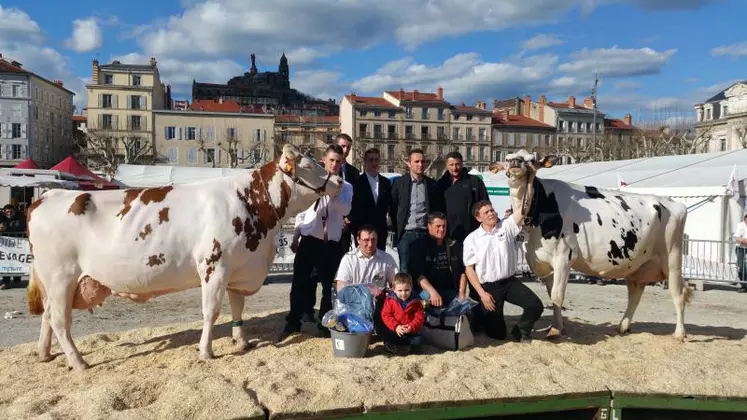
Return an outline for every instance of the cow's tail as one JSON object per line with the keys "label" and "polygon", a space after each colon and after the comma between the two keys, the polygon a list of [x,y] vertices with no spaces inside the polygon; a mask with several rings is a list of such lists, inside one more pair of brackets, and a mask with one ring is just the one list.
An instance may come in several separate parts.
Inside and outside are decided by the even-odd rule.
{"label": "cow's tail", "polygon": [[27,293],[28,304],[29,312],[34,315],[40,315],[44,313],[43,295],[43,291],[36,274],[32,265],[30,272],[30,278]]}
{"label": "cow's tail", "polygon": [[682,284],[683,290],[682,292],[683,296],[683,300],[685,304],[686,305],[690,304],[694,296],[694,292],[692,287],[686,282],[683,279],[683,286]]}

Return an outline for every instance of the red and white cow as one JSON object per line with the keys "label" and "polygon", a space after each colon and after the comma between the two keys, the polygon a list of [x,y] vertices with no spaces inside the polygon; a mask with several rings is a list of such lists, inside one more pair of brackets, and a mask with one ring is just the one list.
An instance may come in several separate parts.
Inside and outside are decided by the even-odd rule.
{"label": "red and white cow", "polygon": [[618,327],[620,334],[629,332],[632,319],[646,284],[667,279],[676,310],[676,325],[674,336],[681,339],[685,338],[684,309],[693,292],[683,281],[681,272],[683,235],[687,212],[685,205],[666,198],[649,195],[600,190],[592,186],[581,186],[551,179],[540,179],[535,176],[538,168],[554,166],[554,157],[540,158],[521,149],[518,153],[507,156],[507,163],[493,165],[492,171],[506,170],[513,209],[521,209],[528,232],[526,247],[526,259],[534,274],[544,279],[553,304],[554,318],[548,337],[563,334],[562,306],[571,269],[589,275],[612,279],[625,278],[628,291],[627,309]]}
{"label": "red and white cow", "polygon": [[275,255],[274,238],[285,220],[307,208],[322,194],[337,195],[341,189],[342,178],[330,174],[312,158],[305,156],[286,144],[280,157],[260,168],[235,177],[220,178],[192,184],[120,191],[87,192],[60,190],[47,191],[29,208],[28,232],[34,258],[33,274],[28,293],[30,313],[43,314],[38,350],[41,361],[50,360],[51,335],[53,330],[71,366],[76,369],[87,368],[71,337],[71,309],[89,309],[102,303],[107,296],[115,295],[142,302],[152,297],[201,286],[204,323],[199,348],[199,359],[212,359],[212,330],[219,313],[224,292],[228,291],[233,319],[233,338],[242,346],[247,345],[240,322],[245,297],[256,293],[262,285]]}

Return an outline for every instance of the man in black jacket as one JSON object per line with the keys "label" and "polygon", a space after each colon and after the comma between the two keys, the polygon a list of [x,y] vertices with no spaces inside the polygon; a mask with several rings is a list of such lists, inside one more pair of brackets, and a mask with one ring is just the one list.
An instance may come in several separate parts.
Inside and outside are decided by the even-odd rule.
{"label": "man in black jacket", "polygon": [[[347,159],[352,149],[353,141],[350,135],[343,133],[337,134],[336,141],[337,145],[341,147],[343,151],[343,161],[338,174],[345,181],[354,186],[360,175],[360,171],[355,167],[348,163]],[[350,250],[353,236],[355,231],[350,229],[350,221],[347,216],[344,221],[344,228],[342,233],[342,237],[340,241],[341,249],[341,253],[344,254]]]}
{"label": "man in black jacket", "polygon": [[479,225],[472,215],[472,208],[475,203],[485,200],[490,200],[484,183],[479,177],[470,175],[463,165],[462,155],[455,151],[446,155],[446,162],[447,170],[438,182],[439,187],[444,191],[447,219],[450,237],[454,240],[461,243],[467,235],[476,229]]}
{"label": "man in black jacket", "polygon": [[462,298],[466,297],[467,281],[462,258],[462,245],[446,237],[447,223],[446,216],[439,212],[429,213],[428,220],[428,235],[413,242],[410,248],[410,271],[418,286],[427,293],[427,298],[431,305],[438,307],[445,307],[456,297]]}
{"label": "man in black jacket", "polygon": [[442,190],[433,179],[425,175],[424,154],[423,149],[413,149],[409,152],[408,161],[409,172],[394,180],[392,187],[392,196],[390,210],[390,216],[395,235],[394,244],[398,250],[400,271],[408,273],[409,255],[409,248],[411,243],[417,239],[426,235],[427,214],[436,211],[444,212],[446,207]]}
{"label": "man in black jacket", "polygon": [[387,215],[391,201],[391,188],[390,181],[379,173],[380,153],[377,148],[372,148],[365,151],[364,156],[364,171],[353,184],[353,197],[350,218],[351,231],[356,232],[365,225],[371,225],[376,229],[378,249],[386,250],[387,228]]}

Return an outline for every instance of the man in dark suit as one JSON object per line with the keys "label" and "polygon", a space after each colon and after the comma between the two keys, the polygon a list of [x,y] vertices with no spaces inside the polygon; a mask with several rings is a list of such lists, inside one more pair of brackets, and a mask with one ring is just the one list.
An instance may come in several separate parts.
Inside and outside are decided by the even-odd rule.
{"label": "man in dark suit", "polygon": [[380,151],[376,148],[372,148],[365,151],[364,156],[364,171],[353,185],[353,198],[350,219],[352,232],[357,232],[362,226],[372,225],[376,230],[378,240],[377,247],[382,250],[386,250],[387,226],[387,215],[391,201],[391,188],[390,181],[379,173],[380,157]]}
{"label": "man in dark suit", "polygon": [[[342,177],[344,181],[354,185],[360,174],[359,170],[348,162],[348,157],[352,149],[353,141],[350,135],[343,133],[337,135],[335,140],[338,146],[342,147],[343,153],[343,163],[340,168],[338,175]],[[353,237],[355,233],[350,228],[350,222],[348,216],[345,219],[344,229],[342,233],[342,238],[340,242],[341,248],[341,253],[344,254],[350,250]]]}
{"label": "man in dark suit", "polygon": [[409,152],[408,159],[409,172],[398,178],[392,183],[392,199],[390,207],[390,216],[395,234],[394,243],[398,250],[400,271],[408,272],[409,254],[410,244],[419,238],[427,235],[427,214],[434,212],[440,212],[445,213],[446,207],[443,192],[433,179],[425,175],[424,152],[420,149],[413,149]]}

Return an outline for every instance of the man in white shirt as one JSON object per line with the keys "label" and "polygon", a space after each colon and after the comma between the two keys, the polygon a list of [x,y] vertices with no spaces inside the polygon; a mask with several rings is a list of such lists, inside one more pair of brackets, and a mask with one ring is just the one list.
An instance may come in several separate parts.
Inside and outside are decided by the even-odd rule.
{"label": "man in white shirt", "polygon": [[516,238],[520,231],[521,215],[518,211],[499,224],[497,215],[489,200],[477,202],[473,208],[473,215],[480,222],[480,226],[466,237],[464,243],[464,263],[468,280],[479,296],[484,312],[483,318],[485,331],[489,337],[501,340],[506,339],[506,326],[503,313],[504,301],[522,307],[524,311],[519,321],[511,331],[511,338],[516,341],[529,342],[534,324],[540,317],[545,307],[539,297],[520,281],[514,277],[517,269],[518,257],[518,246]]}
{"label": "man in white shirt", "polygon": [[342,257],[335,279],[337,291],[348,285],[370,283],[375,283],[380,287],[391,286],[391,282],[397,271],[397,264],[393,257],[388,253],[377,248],[378,236],[375,228],[371,225],[364,225],[359,230],[356,237],[358,244],[357,248]]}
{"label": "man in white shirt", "polygon": [[745,254],[747,254],[747,214],[744,214],[742,222],[738,224],[734,237],[736,243],[735,254],[736,252],[738,276],[740,283],[740,287],[738,290],[739,293],[747,293],[747,266],[745,263]]}
{"label": "man in white shirt", "polygon": [[[290,295],[290,311],[286,319],[286,324],[277,341],[282,341],[290,335],[300,331],[302,316],[311,302],[315,299],[316,287],[311,281],[311,273],[315,268],[322,286],[322,296],[319,319],[331,308],[332,281],[340,261],[340,241],[343,229],[343,218],[350,212],[352,197],[352,186],[345,181],[340,193],[334,197],[322,196],[308,209],[296,216],[294,233],[291,248],[296,254],[294,260],[293,277]],[[343,159],[342,149],[337,145],[330,145],[326,150],[323,158],[325,169],[332,174],[337,174]],[[320,334],[328,336],[329,330],[318,324]]]}

